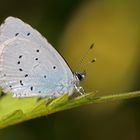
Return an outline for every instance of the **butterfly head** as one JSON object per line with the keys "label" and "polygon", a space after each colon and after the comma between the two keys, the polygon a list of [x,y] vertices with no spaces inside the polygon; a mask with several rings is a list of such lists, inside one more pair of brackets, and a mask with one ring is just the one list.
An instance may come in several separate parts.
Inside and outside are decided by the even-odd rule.
{"label": "butterfly head", "polygon": [[80,81],[84,80],[86,76],[86,72],[84,71],[82,72],[75,72],[74,74],[77,80]]}

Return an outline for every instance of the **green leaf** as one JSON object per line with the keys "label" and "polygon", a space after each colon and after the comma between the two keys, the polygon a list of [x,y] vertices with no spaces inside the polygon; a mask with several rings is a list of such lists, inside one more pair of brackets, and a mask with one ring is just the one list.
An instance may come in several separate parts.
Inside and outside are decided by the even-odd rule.
{"label": "green leaf", "polygon": [[93,92],[89,93],[70,99],[67,94],[65,94],[55,99],[44,98],[40,99],[36,97],[28,98],[16,98],[12,97],[12,94],[9,94],[3,95],[1,90],[0,105],[0,128],[4,128],[24,121],[39,117],[48,115],[56,112],[74,108],[83,105],[90,104],[101,103],[111,101],[115,101],[127,99],[136,97],[140,96],[140,91],[131,92],[127,93],[113,95],[103,96],[98,96]]}

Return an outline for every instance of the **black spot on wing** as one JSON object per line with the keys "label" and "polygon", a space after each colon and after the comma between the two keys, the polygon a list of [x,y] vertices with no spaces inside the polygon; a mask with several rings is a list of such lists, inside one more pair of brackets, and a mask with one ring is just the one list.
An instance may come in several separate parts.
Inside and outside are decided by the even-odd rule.
{"label": "black spot on wing", "polygon": [[19,55],[19,59],[22,58],[22,55]]}
{"label": "black spot on wing", "polygon": [[30,33],[27,33],[27,37],[28,36],[32,33],[28,32]]}
{"label": "black spot on wing", "polygon": [[18,36],[19,34],[20,33],[16,33],[15,36]]}
{"label": "black spot on wing", "polygon": [[56,66],[53,66],[53,69],[56,69]]}
{"label": "black spot on wing", "polygon": [[25,74],[25,77],[28,77],[28,74]]}
{"label": "black spot on wing", "polygon": [[23,83],[21,79],[20,81],[20,85],[23,86]]}
{"label": "black spot on wing", "polygon": [[19,71],[23,71],[23,69],[21,68],[19,68]]}
{"label": "black spot on wing", "polygon": [[20,64],[20,61],[18,61],[17,64]]}
{"label": "black spot on wing", "polygon": [[37,49],[36,52],[39,52],[39,49]]}
{"label": "black spot on wing", "polygon": [[33,90],[33,86],[31,86],[30,88],[31,92]]}

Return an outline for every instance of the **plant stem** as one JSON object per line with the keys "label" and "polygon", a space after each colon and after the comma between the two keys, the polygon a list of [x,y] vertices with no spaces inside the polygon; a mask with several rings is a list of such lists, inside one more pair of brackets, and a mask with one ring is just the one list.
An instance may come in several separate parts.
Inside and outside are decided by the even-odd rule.
{"label": "plant stem", "polygon": [[74,108],[80,106],[88,104],[92,104],[103,103],[111,101],[118,101],[131,98],[138,97],[140,96],[140,91],[134,91],[136,92],[131,92],[119,94],[103,96],[95,96],[95,93],[93,92],[85,94],[86,95],[75,97],[77,98],[69,99],[70,98],[66,94],[60,97],[53,100],[52,100],[45,98],[38,100],[38,98],[14,98],[10,95],[5,95],[3,98],[3,95],[0,99],[0,128],[4,128],[24,121],[39,117],[48,115],[56,112]]}

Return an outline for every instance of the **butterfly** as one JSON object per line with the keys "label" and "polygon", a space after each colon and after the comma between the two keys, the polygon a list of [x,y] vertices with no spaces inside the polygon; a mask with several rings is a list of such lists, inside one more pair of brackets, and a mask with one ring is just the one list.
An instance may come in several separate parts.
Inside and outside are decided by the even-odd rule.
{"label": "butterfly", "polygon": [[0,85],[4,90],[4,91],[12,93],[14,97],[30,97],[34,96],[43,97],[57,97],[66,93],[70,95],[75,91],[82,93],[84,89],[80,85],[80,81],[85,78],[85,72],[77,72],[73,73],[70,68],[65,61],[61,56],[41,34],[30,26],[19,19],[14,17],[8,17],[0,27]]}

